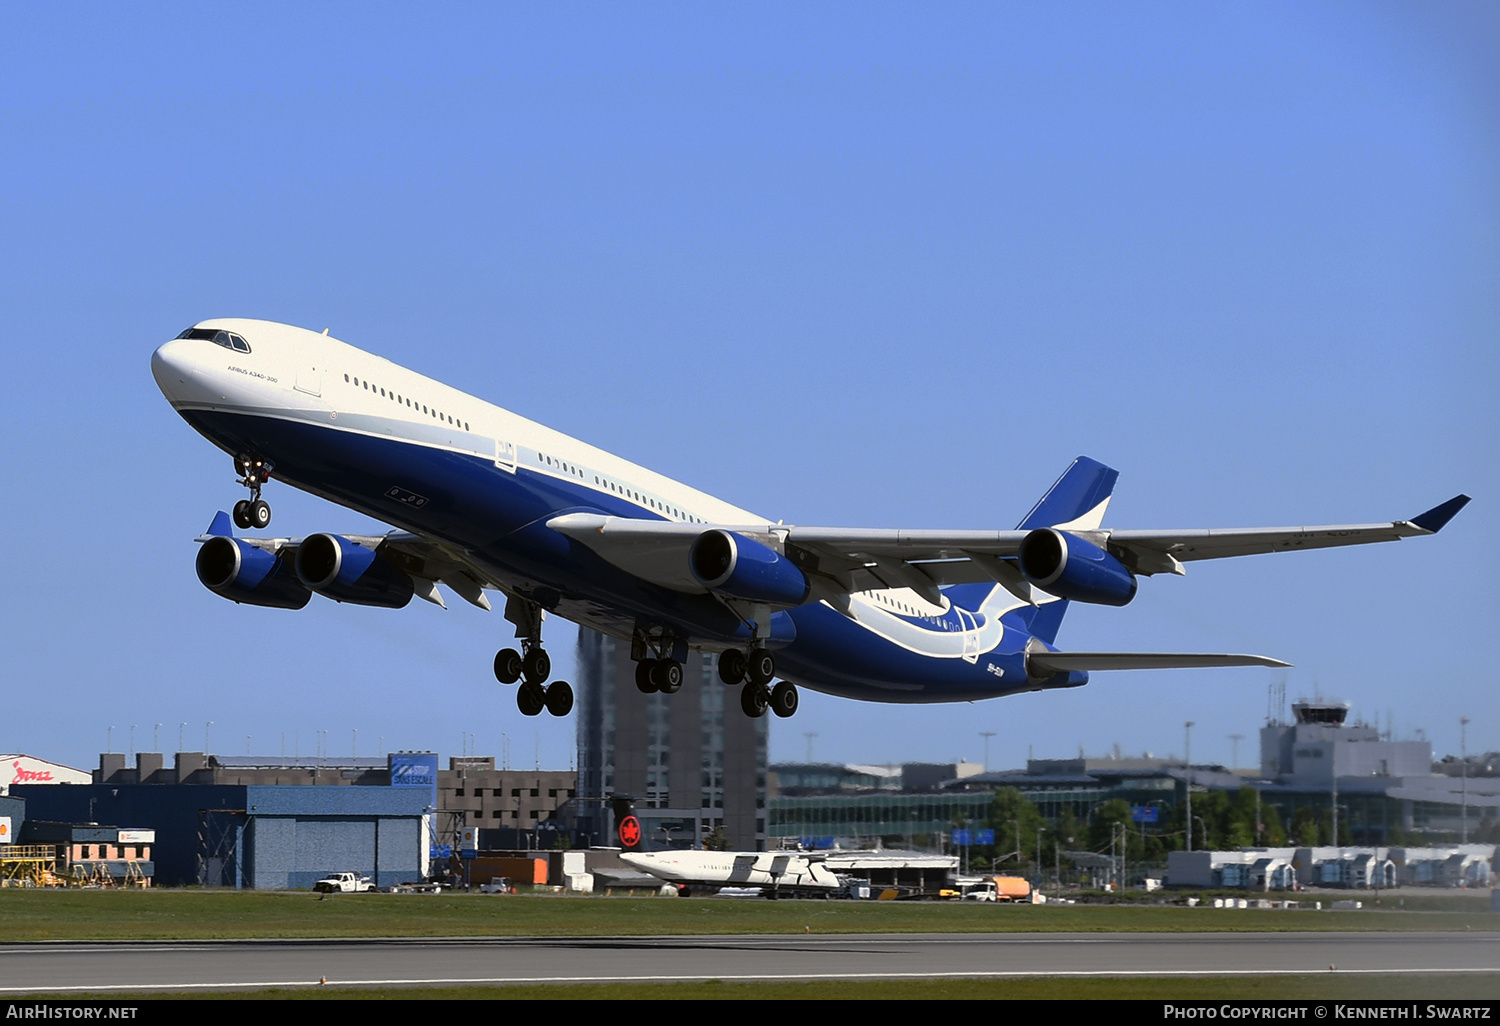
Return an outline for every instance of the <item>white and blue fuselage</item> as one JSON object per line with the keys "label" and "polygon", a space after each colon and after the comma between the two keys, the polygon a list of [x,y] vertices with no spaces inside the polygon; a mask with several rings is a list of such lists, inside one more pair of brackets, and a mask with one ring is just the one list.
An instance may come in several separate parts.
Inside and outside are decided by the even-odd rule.
{"label": "white and blue fuselage", "polygon": [[[460,561],[480,586],[622,639],[650,642],[658,654],[756,649],[773,652],[777,676],[817,690],[854,698],[895,702],[962,701],[1085,683],[1088,669],[1159,666],[1276,664],[1261,657],[1203,657],[1057,653],[1052,646],[1068,598],[1122,606],[1134,596],[1136,574],[1182,571],[1180,560],[1387,539],[1436,531],[1462,504],[1460,497],[1409,522],[1337,528],[1257,529],[1239,532],[1101,532],[1100,525],[1117,473],[1093,460],[1078,459],[1014,532],[942,532],[796,528],[769,520],[327,335],[263,320],[217,319],[203,322],[155,350],[151,370],[164,395],[187,422],[229,455],[266,461],[275,479],[389,523],[440,555]],[[720,582],[697,561],[700,542],[712,534],[706,551],[742,568]],[[770,584],[749,577],[756,558],[767,562]]]}

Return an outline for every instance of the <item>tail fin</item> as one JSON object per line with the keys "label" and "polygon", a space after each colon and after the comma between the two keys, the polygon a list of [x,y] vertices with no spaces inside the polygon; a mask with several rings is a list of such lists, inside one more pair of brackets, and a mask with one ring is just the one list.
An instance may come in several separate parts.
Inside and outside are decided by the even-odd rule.
{"label": "tail fin", "polygon": [[1092,530],[1100,526],[1119,472],[1088,457],[1080,456],[1074,460],[1057,481],[1017,526],[1020,531],[1043,527],[1053,527]]}
{"label": "tail fin", "polygon": [[616,794],[611,797],[611,805],[614,816],[616,838],[623,852],[646,852],[651,850],[645,831],[634,810],[634,797],[630,795]]}
{"label": "tail fin", "polygon": [[[1118,476],[1118,471],[1086,456],[1078,456],[1018,525],[1018,530],[1052,527],[1092,530],[1100,526]],[[1006,615],[1006,619],[1016,618],[1028,633],[1051,645],[1055,640],[1068,605],[1066,599],[1058,599],[1033,607],[1024,607]],[[958,585],[946,590],[952,601],[965,608],[976,609],[999,585]]]}

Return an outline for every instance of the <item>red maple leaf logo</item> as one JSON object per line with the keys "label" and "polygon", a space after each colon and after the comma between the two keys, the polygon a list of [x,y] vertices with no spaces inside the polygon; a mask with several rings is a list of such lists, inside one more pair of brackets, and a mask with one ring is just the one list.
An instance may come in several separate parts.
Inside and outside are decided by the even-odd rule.
{"label": "red maple leaf logo", "polygon": [[623,846],[627,848],[634,848],[640,843],[642,833],[640,824],[636,817],[632,815],[622,820],[618,829],[618,834]]}

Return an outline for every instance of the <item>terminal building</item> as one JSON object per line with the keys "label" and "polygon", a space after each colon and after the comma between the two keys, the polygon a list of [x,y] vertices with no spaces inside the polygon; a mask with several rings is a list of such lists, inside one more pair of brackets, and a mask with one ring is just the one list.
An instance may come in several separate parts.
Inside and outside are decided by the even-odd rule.
{"label": "terminal building", "polygon": [[985,773],[972,766],[955,765],[941,782],[883,767],[787,764],[773,766],[777,789],[769,807],[772,842],[837,840],[844,845],[903,842],[986,820],[995,789],[1014,788],[1051,823],[1067,817],[1086,822],[1104,802],[1119,800],[1136,809],[1151,810],[1152,821],[1165,824],[1177,817],[1189,787],[1195,794],[1252,789],[1286,827],[1310,816],[1330,833],[1326,840],[1369,846],[1412,843],[1417,838],[1463,844],[1500,829],[1500,775],[1471,775],[1467,765],[1434,764],[1428,740],[1396,740],[1360,722],[1347,723],[1349,707],[1341,703],[1301,702],[1294,705],[1292,722],[1271,721],[1262,729],[1260,771],[1150,757],[1088,757],[1029,760],[1025,768]]}

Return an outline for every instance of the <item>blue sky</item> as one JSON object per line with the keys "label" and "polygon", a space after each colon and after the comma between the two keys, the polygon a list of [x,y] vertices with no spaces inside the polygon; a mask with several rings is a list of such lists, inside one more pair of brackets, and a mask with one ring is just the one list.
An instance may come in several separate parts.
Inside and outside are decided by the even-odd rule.
{"label": "blue sky", "polygon": [[[509,625],[462,603],[385,612],[316,601],[300,613],[235,607],[196,583],[191,539],[241,494],[227,460],[172,413],[149,377],[149,352],[192,322],[211,316],[257,316],[321,329],[771,517],[821,526],[1008,528],[1080,452],[1121,469],[1109,525],[1154,528],[1358,522],[1408,517],[1462,490],[1477,500],[1438,538],[1368,548],[1195,564],[1185,579],[1151,578],[1125,610],[1073,608],[1058,643],[1085,649],[1265,652],[1296,669],[1097,674],[1087,689],[947,707],[876,707],[807,693],[796,719],[772,725],[772,758],[824,760],[982,760],[985,729],[995,767],[1078,752],[1178,753],[1190,718],[1196,758],[1251,760],[1270,685],[1352,701],[1357,713],[1456,752],[1459,717],[1470,716],[1469,749],[1500,748],[1495,680],[1500,174],[1500,17],[1487,3],[1364,4],[314,5],[10,5],[0,16],[0,332],[14,387],[0,414],[4,460],[6,697],[0,748],[90,767],[112,731],[115,751],[178,744],[225,753],[332,750],[509,751],[511,765],[571,766],[573,721],[524,720],[488,669]],[[272,484],[278,533],[379,530],[373,521]],[[560,676],[571,672],[571,632],[554,620],[547,638]]]}

